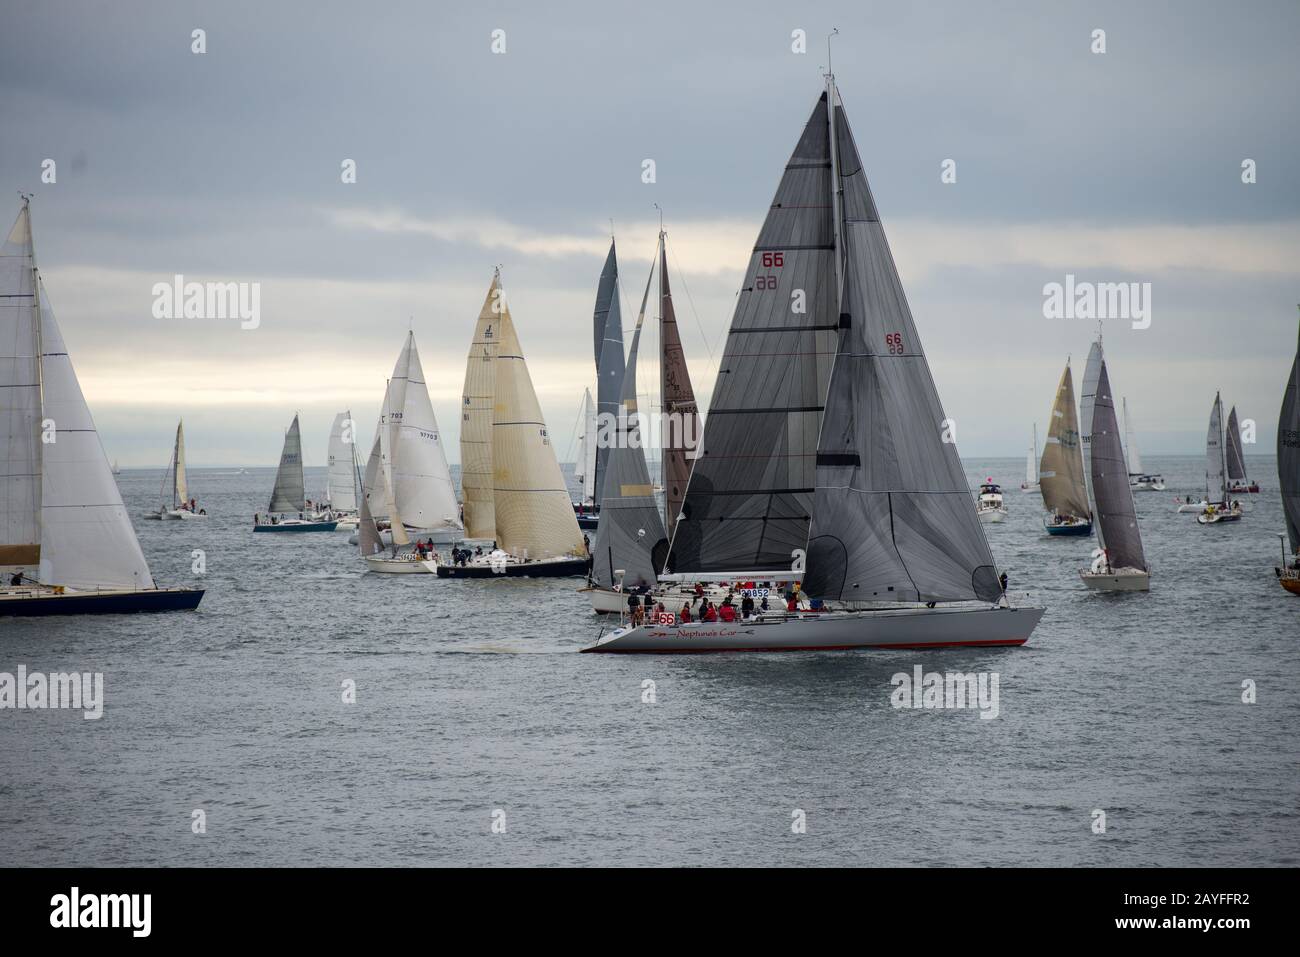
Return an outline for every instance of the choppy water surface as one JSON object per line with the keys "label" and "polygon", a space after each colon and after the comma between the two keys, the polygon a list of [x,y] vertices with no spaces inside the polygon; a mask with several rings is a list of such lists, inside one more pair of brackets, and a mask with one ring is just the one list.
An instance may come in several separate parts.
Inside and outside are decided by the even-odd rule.
{"label": "choppy water surface", "polygon": [[[1154,579],[1150,595],[1090,595],[1077,578],[1095,541],[1045,536],[1037,496],[1019,493],[1022,460],[969,461],[972,485],[989,474],[1007,486],[1010,520],[987,531],[1014,593],[1027,591],[1049,611],[1028,646],[1020,649],[669,657],[577,656],[601,628],[570,580],[443,582],[430,577],[364,575],[345,535],[252,535],[251,516],[267,499],[274,471],[197,471],[190,480],[213,515],[206,524],[136,522],[158,581],[191,584],[191,549],[205,550],[207,594],[197,614],[0,621],[0,670],[103,671],[108,705],[99,722],[74,712],[0,711],[0,862],[11,864],[385,864],[1059,864],[1296,864],[1300,859],[1296,729],[1300,715],[1300,601],[1274,583],[1282,518],[1272,458],[1250,460],[1265,489],[1240,525],[1205,527],[1173,510],[1173,494],[1198,491],[1200,459],[1151,459],[1170,489],[1136,496]],[[890,676],[919,664],[932,671],[994,671],[1000,675],[1000,716],[892,709]],[[133,515],[157,498],[158,472],[126,472],[119,479]],[[1257,682],[1258,704],[1242,704],[1242,680]],[[192,810],[207,812],[207,834],[191,833]],[[1093,809],[1106,810],[1106,834],[1091,833]],[[793,810],[807,812],[806,834],[791,833]],[[341,702],[344,680],[356,681],[357,703]],[[505,834],[492,833],[494,810],[505,811]],[[654,680],[656,703],[642,703],[644,680]],[[309,470],[309,487],[323,485],[322,470]]]}

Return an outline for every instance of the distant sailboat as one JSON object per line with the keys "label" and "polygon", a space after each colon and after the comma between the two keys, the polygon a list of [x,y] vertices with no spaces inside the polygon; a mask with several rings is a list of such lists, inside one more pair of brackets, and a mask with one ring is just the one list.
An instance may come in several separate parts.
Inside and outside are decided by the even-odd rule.
{"label": "distant sailboat", "polygon": [[338,523],[333,520],[317,520],[305,518],[303,514],[305,507],[305,488],[301,447],[299,418],[296,414],[286,433],[280,463],[264,522],[262,516],[255,516],[254,532],[299,532],[334,531]]}
{"label": "distant sailboat", "polygon": [[1040,492],[1041,488],[1039,472],[1039,456],[1036,423],[1033,424],[1033,438],[1032,443],[1027,452],[1026,465],[1026,478],[1021,487],[1022,492]]}
{"label": "distant sailboat", "polygon": [[1059,382],[1051,413],[1050,424],[1040,468],[1040,480],[1044,507],[1047,511],[1044,521],[1045,531],[1054,536],[1084,536],[1092,533],[1092,512],[1084,469],[1084,462],[1074,395],[1071,366],[1068,361]]}
{"label": "distant sailboat", "polygon": [[1206,506],[1203,512],[1197,516],[1198,523],[1205,525],[1239,521],[1242,516],[1241,504],[1230,499],[1228,488],[1228,475],[1227,452],[1220,394],[1216,392],[1216,397],[1212,408],[1207,435],[1206,456]]}
{"label": "distant sailboat", "polygon": [[356,457],[355,448],[354,422],[350,411],[344,411],[336,414],[330,430],[327,451],[327,482],[325,508],[322,518],[338,520],[338,528],[344,529],[356,527],[358,521],[355,468]]}
{"label": "distant sailboat", "polygon": [[1090,463],[1092,488],[1096,509],[1098,546],[1091,568],[1079,572],[1088,588],[1107,591],[1149,591],[1150,576],[1143,549],[1113,399],[1107,368],[1103,357],[1100,366],[1091,422]]}
{"label": "distant sailboat", "polygon": [[1166,488],[1162,475],[1143,472],[1142,462],[1130,416],[1126,398],[1122,400],[1125,432],[1125,447],[1127,451],[1127,467],[1130,485],[1134,491],[1144,491],[1149,490],[1162,491]]}
{"label": "distant sailboat", "polygon": [[[661,580],[801,583],[807,597],[835,605],[822,613],[770,612],[743,619],[682,623],[672,619],[614,631],[583,651],[628,653],[809,650],[1024,644],[1044,610],[1009,607],[955,447],[942,439],[943,412],[832,76],[825,92],[817,102],[788,163],[752,252],[722,358],[699,455],[690,476]],[[806,312],[791,312],[793,289],[804,291]]]}
{"label": "distant sailboat", "polygon": [[189,520],[207,517],[206,509],[200,509],[189,496],[186,465],[183,425],[183,421],[178,423],[172,456],[167,470],[164,474],[163,487],[160,493],[161,504],[157,510],[146,514],[145,518],[167,520]]}
{"label": "distant sailboat", "polygon": [[121,470],[117,460],[115,458],[112,463],[111,470],[113,475],[116,476],[120,474]]}
{"label": "distant sailboat", "polygon": [[[18,216],[0,251],[0,382],[5,414],[0,419],[0,459],[7,467],[0,502],[0,617],[183,610],[196,608],[205,592],[198,588],[157,588],[142,552],[84,398],[36,264],[28,199],[24,197]],[[54,429],[51,442],[42,441],[46,427]]]}
{"label": "distant sailboat", "polygon": [[1235,494],[1259,493],[1259,485],[1249,481],[1245,464],[1240,430],[1235,405],[1230,410],[1225,438],[1226,465],[1229,484],[1228,492]]}
{"label": "distant sailboat", "polygon": [[585,388],[579,414],[578,455],[575,467],[575,478],[581,485],[580,502],[574,504],[580,527],[586,529],[596,528],[598,521],[598,509],[596,480],[597,470],[596,465],[598,440],[597,413],[589,388]]}
{"label": "distant sailboat", "polygon": [[1285,518],[1286,532],[1284,540],[1282,565],[1275,570],[1282,587],[1293,594],[1300,595],[1300,340],[1286,385],[1279,417],[1277,441],[1277,456],[1279,481]]}
{"label": "distant sailboat", "polygon": [[545,424],[497,271],[494,275],[478,319],[467,363],[461,434],[462,482],[465,497],[464,516],[467,537],[492,540],[498,547],[463,564],[439,564],[437,574],[443,578],[583,575],[587,565],[582,533],[577,523],[569,493]]}

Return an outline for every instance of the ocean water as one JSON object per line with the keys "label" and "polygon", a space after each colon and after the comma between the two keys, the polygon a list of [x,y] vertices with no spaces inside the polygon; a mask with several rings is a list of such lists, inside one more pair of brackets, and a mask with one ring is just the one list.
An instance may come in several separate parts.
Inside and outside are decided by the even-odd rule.
{"label": "ocean water", "polygon": [[[429,576],[364,575],[345,535],[253,535],[250,518],[266,503],[274,471],[197,470],[190,481],[213,516],[205,523],[136,522],[145,551],[160,583],[193,584],[192,549],[205,552],[207,594],[197,613],[0,621],[0,670],[103,672],[106,702],[100,721],[69,711],[0,711],[0,864],[17,865],[1294,865],[1300,862],[1300,601],[1275,584],[1282,518],[1272,457],[1249,460],[1264,489],[1239,525],[1204,527],[1173,510],[1173,495],[1197,490],[1201,459],[1149,459],[1170,490],[1136,495],[1154,582],[1149,595],[1092,595],[1077,579],[1095,540],[1049,538],[1042,532],[1038,497],[1019,492],[1024,460],[968,461],[972,486],[990,475],[1008,488],[1009,521],[987,531],[1013,591],[1048,609],[1029,644],[1019,649],[663,657],[576,655],[603,627],[569,580],[445,582]],[[891,676],[921,664],[926,671],[997,672],[1000,712],[893,709]],[[159,472],[127,471],[119,480],[133,515],[157,498]],[[1243,681],[1255,683],[1257,703],[1242,703]],[[206,833],[192,832],[193,811],[205,812]],[[356,703],[342,702],[345,681],[355,682]],[[309,488],[323,486],[323,470],[309,470]],[[1095,811],[1105,812],[1106,832],[1094,833]],[[654,681],[654,703],[643,701],[645,681]]]}

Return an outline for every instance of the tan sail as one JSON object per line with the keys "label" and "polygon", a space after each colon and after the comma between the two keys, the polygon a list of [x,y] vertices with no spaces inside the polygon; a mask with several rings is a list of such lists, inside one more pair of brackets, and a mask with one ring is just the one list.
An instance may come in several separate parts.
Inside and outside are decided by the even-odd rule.
{"label": "tan sail", "polygon": [[[538,559],[584,553],[582,536],[573,511],[570,496],[545,424],[508,307],[502,295],[497,297],[494,329],[496,346],[495,397],[491,453],[494,476],[492,492],[497,544],[516,557]],[[493,289],[499,289],[499,276],[493,280]]]}
{"label": "tan sail", "polygon": [[497,341],[503,303],[498,272],[494,276],[478,318],[468,358],[463,393],[460,445],[462,469],[463,519],[466,537],[478,539],[497,539],[493,486],[493,430],[495,395]]}
{"label": "tan sail", "polygon": [[665,523],[667,534],[671,540],[684,500],[696,449],[702,432],[695,398],[677,326],[666,266],[666,240],[661,230],[659,250],[660,302],[661,390],[664,416],[663,457],[663,481],[665,493]]}
{"label": "tan sail", "polygon": [[1084,473],[1082,449],[1070,366],[1068,361],[1059,384],[1051,414],[1049,430],[1040,466],[1040,481],[1044,507],[1053,514],[1089,518],[1091,513]]}

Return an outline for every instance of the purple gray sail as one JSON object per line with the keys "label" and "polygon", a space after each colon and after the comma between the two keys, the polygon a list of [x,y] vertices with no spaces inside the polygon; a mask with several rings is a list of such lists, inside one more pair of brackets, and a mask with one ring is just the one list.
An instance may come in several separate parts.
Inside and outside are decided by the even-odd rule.
{"label": "purple gray sail", "polygon": [[[659,268],[661,372],[661,387],[663,422],[662,448],[666,530],[670,540],[681,511],[692,468],[695,451],[699,448],[701,437],[698,409],[676,321],[666,263],[666,239],[661,231],[659,249]],[[666,545],[657,557],[661,562],[666,554]]]}
{"label": "purple gray sail", "polygon": [[827,99],[822,94],[786,166],[748,264],[712,394],[701,447],[692,470],[665,566],[674,573],[789,570],[806,548],[816,480],[816,449],[826,386],[834,357],[838,316]]}
{"label": "purple gray sail", "polygon": [[1277,459],[1280,486],[1291,553],[1300,555],[1300,343],[1298,343],[1296,356],[1293,361],[1284,396],[1279,418],[1277,445]]}
{"label": "purple gray sail", "polygon": [[843,292],[838,320],[839,338],[816,458],[816,490],[803,589],[811,596],[850,602],[980,600],[996,601],[1002,594],[997,573],[955,445],[945,439],[946,418],[848,124],[837,102],[835,111],[838,170],[842,186]]}
{"label": "purple gray sail", "polygon": [[1108,562],[1113,569],[1131,568],[1143,571],[1147,570],[1128,474],[1107,368],[1103,359],[1100,365],[1098,382],[1096,388],[1091,427],[1091,479],[1095,504],[1096,531],[1100,547],[1105,550]]}
{"label": "purple gray sail", "polygon": [[[593,318],[595,362],[597,373],[597,416],[608,416],[597,421],[610,422],[617,416],[625,370],[623,338],[618,290],[618,271],[615,244],[613,239],[599,281]],[[597,446],[593,489],[598,503],[602,493],[602,485],[609,449]]]}
{"label": "purple gray sail", "polygon": [[663,554],[667,546],[667,538],[655,499],[640,433],[641,422],[637,407],[636,365],[649,288],[648,281],[633,338],[624,379],[621,409],[615,430],[616,440],[609,450],[603,484],[600,519],[592,549],[591,579],[601,587],[612,588],[619,580],[618,571],[624,571],[623,586],[653,586],[657,583],[655,553]]}
{"label": "purple gray sail", "polygon": [[1240,432],[1236,410],[1234,405],[1229,412],[1227,431],[1225,437],[1227,477],[1230,482],[1242,481],[1247,478]]}

